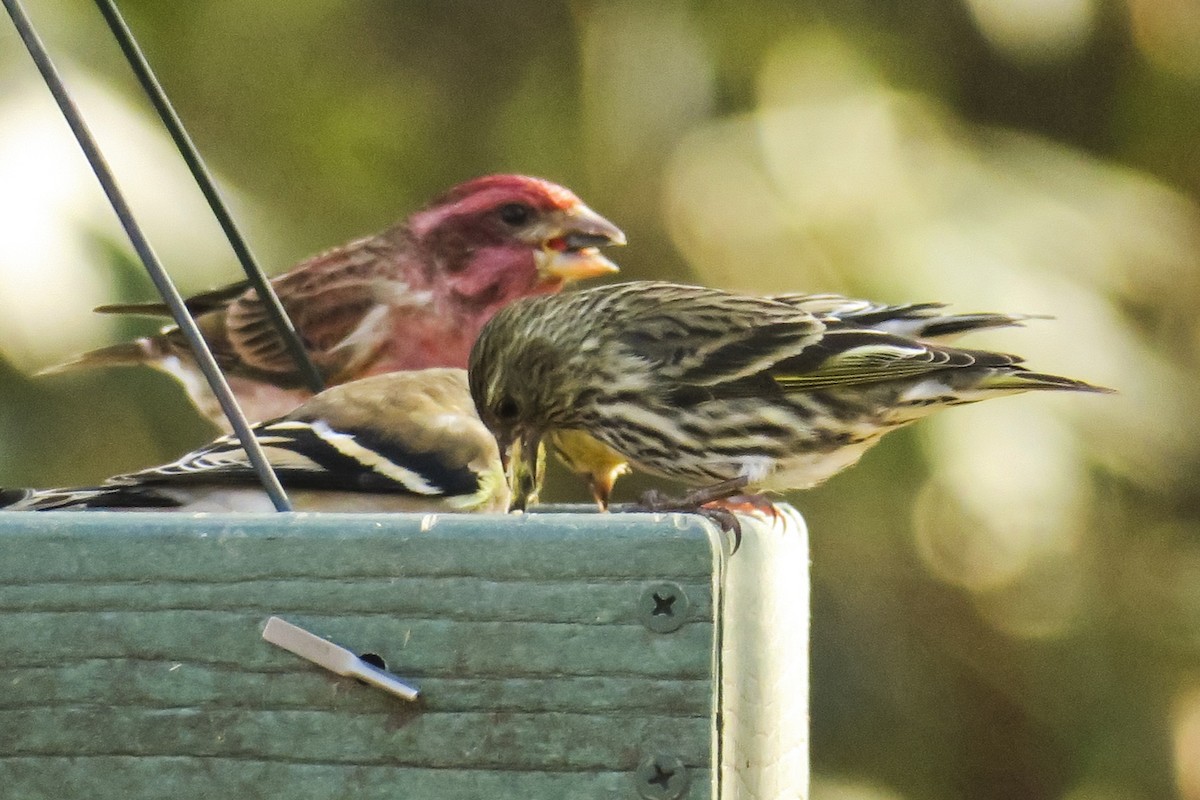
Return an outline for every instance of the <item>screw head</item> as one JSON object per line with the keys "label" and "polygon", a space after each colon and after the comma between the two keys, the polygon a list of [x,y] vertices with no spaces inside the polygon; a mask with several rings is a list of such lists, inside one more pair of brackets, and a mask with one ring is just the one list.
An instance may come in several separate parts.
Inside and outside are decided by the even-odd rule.
{"label": "screw head", "polygon": [[639,600],[639,617],[646,628],[657,633],[669,633],[677,630],[685,624],[690,607],[690,603],[682,587],[676,583],[663,581],[651,584],[645,588]]}
{"label": "screw head", "polygon": [[635,778],[639,795],[647,800],[675,800],[685,797],[690,787],[690,775],[682,760],[672,755],[656,754],[643,759],[635,773]]}

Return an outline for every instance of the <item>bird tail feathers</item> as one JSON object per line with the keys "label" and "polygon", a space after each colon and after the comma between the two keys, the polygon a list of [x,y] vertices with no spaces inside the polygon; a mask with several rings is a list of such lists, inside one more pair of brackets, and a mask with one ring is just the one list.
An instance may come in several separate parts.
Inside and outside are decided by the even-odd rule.
{"label": "bird tail feathers", "polygon": [[965,334],[991,329],[1007,327],[1022,326],[1025,321],[1036,319],[1051,319],[1043,315],[988,313],[969,313],[967,314],[944,314],[925,318],[917,317],[911,319],[882,324],[878,328],[919,339],[943,342],[952,341]]}
{"label": "bird tail feathers", "polygon": [[1115,393],[1116,390],[1078,380],[1051,374],[1020,370],[1000,371],[988,376],[977,387],[981,389],[1003,391],[1049,390],[1053,391],[1078,391],[1109,394]]}
{"label": "bird tail feathers", "polygon": [[163,341],[157,337],[146,337],[126,342],[120,343],[79,354],[63,362],[43,368],[35,374],[39,376],[52,375],[73,371],[77,369],[111,366],[133,366],[160,361],[170,355]]}

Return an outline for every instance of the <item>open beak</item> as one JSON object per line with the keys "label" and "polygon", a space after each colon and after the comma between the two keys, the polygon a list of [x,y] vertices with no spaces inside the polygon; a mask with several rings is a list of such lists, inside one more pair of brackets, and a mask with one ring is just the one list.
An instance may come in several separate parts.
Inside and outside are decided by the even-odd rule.
{"label": "open beak", "polygon": [[618,246],[626,244],[626,237],[620,229],[585,205],[579,204],[560,213],[559,217],[553,221],[554,229],[544,241],[539,260],[539,271],[546,279],[556,279],[569,282],[615,273],[620,270],[616,264],[600,254],[599,248],[607,246]]}

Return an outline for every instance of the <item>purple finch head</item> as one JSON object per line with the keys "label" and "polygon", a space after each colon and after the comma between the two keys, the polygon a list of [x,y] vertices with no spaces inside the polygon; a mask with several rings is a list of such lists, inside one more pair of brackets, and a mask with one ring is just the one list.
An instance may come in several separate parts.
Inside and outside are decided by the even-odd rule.
{"label": "purple finch head", "polygon": [[619,268],[599,253],[598,247],[624,244],[625,236],[616,226],[594,212],[569,190],[544,180],[516,175],[491,175],[469,181],[451,189],[411,217],[407,226],[416,247],[429,255],[422,260],[448,288],[464,300],[478,303],[482,300],[506,302],[526,294],[544,294],[559,290],[567,282],[614,273]]}

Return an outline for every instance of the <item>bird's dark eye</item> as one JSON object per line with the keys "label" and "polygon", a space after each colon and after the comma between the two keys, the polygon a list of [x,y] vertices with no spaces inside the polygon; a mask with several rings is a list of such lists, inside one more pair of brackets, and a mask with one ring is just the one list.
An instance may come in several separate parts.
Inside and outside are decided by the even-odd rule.
{"label": "bird's dark eye", "polygon": [[498,419],[502,421],[514,421],[519,414],[519,408],[515,399],[510,396],[504,396],[497,404],[495,408],[495,412]]}
{"label": "bird's dark eye", "polygon": [[533,209],[526,205],[519,203],[510,203],[500,207],[498,213],[502,221],[508,225],[513,226],[517,226],[525,224],[533,214]]}

